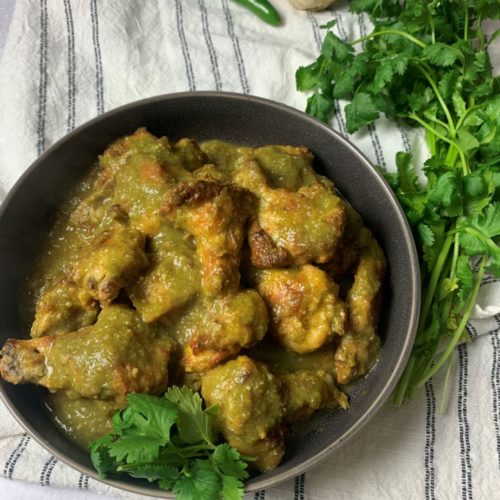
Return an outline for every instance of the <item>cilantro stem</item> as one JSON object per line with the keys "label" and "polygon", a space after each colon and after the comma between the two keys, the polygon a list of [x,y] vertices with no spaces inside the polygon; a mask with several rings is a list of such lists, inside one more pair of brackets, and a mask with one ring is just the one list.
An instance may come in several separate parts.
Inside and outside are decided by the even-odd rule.
{"label": "cilantro stem", "polygon": [[393,402],[394,406],[401,406],[405,399],[405,395],[407,391],[410,379],[416,362],[416,358],[414,354],[412,354],[409,360],[401,378],[397,386]]}
{"label": "cilantro stem", "polygon": [[431,28],[432,45],[436,43],[435,28],[434,22],[431,14],[430,16],[429,14],[428,18]]}
{"label": "cilantro stem", "polygon": [[474,287],[471,293],[459,325],[454,333],[452,338],[448,344],[446,349],[426,374],[425,373],[415,385],[417,390],[423,386],[434,374],[438,372],[443,365],[448,359],[462,336],[476,300],[479,289],[485,270],[486,263],[488,259],[488,255],[483,255],[479,269],[477,273],[476,280]]}
{"label": "cilantro stem", "polygon": [[353,41],[349,43],[352,46],[378,36],[387,35],[397,35],[402,36],[406,38],[416,44],[422,48],[428,47],[427,45],[418,39],[406,32],[398,30],[394,30],[388,29],[390,30],[383,30],[369,34]]}
{"label": "cilantro stem", "polygon": [[445,413],[446,407],[447,395],[449,382],[451,371],[452,361],[452,357],[450,356],[447,361],[447,366],[445,378],[443,386],[443,391],[441,395],[441,398],[439,410],[439,414],[443,415]]}
{"label": "cilantro stem", "polygon": [[467,7],[465,10],[464,30],[464,40],[467,41],[468,41],[469,35],[469,13]]}
{"label": "cilantro stem", "polygon": [[426,324],[426,320],[435,294],[440,275],[447,258],[452,243],[454,239],[454,235],[448,235],[444,242],[433,269],[429,283],[425,294],[420,317],[419,332],[420,334],[424,329]]}
{"label": "cilantro stem", "polygon": [[453,251],[453,258],[449,276],[451,280],[455,276],[459,253],[459,234],[458,232],[454,234]]}
{"label": "cilantro stem", "polygon": [[469,169],[467,161],[464,153],[460,147],[457,143],[441,134],[418,116],[414,113],[409,113],[408,117],[416,121],[436,136],[445,142],[455,147],[459,154],[461,159],[463,172],[465,176],[469,173]]}
{"label": "cilantro stem", "polygon": [[422,73],[426,78],[431,86],[445,114],[449,125],[449,130],[452,137],[454,138],[456,134],[455,126],[450,112],[434,80],[430,74],[428,70],[429,68],[425,69],[424,64],[416,64],[416,66]]}
{"label": "cilantro stem", "polygon": [[482,13],[479,13],[478,17],[477,18],[477,30],[476,28],[477,34],[478,39],[479,37],[480,45],[480,51],[484,51],[484,35],[482,29]]}
{"label": "cilantro stem", "polygon": [[456,128],[458,130],[461,128],[464,122],[471,112],[472,112],[480,108],[482,106],[478,105],[473,105],[466,110],[460,118],[457,123]]}

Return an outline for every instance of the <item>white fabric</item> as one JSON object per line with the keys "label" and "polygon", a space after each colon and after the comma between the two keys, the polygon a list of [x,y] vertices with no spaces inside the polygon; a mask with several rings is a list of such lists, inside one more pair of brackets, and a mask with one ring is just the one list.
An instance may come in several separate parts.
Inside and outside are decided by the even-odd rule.
{"label": "white fabric", "polygon": [[[280,101],[304,110],[306,96],[295,91],[294,74],[296,67],[312,62],[318,54],[322,33],[318,26],[334,17],[339,21],[335,31],[342,37],[356,38],[370,29],[366,18],[349,14],[344,1],[328,12],[319,14],[296,13],[284,0],[273,0],[286,21],[282,28],[271,28],[228,0],[18,0],[0,67],[0,114],[3,124],[0,140],[0,200],[34,158],[69,130],[100,113],[133,100],[164,93],[189,90],[220,90],[250,93]],[[483,336],[457,350],[450,380],[450,399],[444,416],[436,414],[440,395],[435,393],[436,381],[405,407],[396,410],[389,402],[355,440],[317,469],[265,493],[266,499],[344,499],[497,498],[500,485],[500,288],[498,281],[485,279],[469,330],[471,337]],[[0,474],[21,481],[124,497],[130,495],[85,477],[53,458],[25,434],[0,402]],[[349,138],[373,161],[394,170],[394,152],[414,147],[423,159],[426,154],[422,136],[381,119],[376,126]],[[341,115],[332,120],[332,126],[345,134],[345,123]]]}

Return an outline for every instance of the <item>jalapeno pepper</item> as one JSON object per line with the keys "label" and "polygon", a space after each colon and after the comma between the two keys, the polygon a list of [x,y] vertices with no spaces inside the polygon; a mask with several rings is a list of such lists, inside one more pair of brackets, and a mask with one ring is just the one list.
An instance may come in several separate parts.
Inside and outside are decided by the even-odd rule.
{"label": "jalapeno pepper", "polygon": [[264,21],[274,26],[281,24],[281,18],[279,14],[273,6],[266,0],[232,0],[240,5],[246,8],[255,14],[259,17]]}

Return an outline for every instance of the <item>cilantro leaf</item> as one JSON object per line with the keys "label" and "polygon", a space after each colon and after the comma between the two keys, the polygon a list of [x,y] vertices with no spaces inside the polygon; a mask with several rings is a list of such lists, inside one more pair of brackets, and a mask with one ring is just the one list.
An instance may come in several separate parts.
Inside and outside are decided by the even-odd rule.
{"label": "cilantro leaf", "polygon": [[193,465],[189,470],[189,475],[185,473],[178,478],[174,484],[173,491],[176,495],[177,500],[212,500],[218,497],[221,490],[220,477],[213,470],[207,462],[202,460],[195,460]]}
{"label": "cilantro leaf", "polygon": [[180,438],[187,443],[192,444],[203,442],[210,444],[214,443],[216,436],[214,428],[213,419],[216,409],[203,410],[202,405],[202,400],[198,393],[193,393],[189,388],[185,387],[180,388],[175,386],[169,388],[165,395],[166,399],[176,405],[178,414],[177,427],[178,425]]}
{"label": "cilantro leaf", "polygon": [[177,419],[177,410],[175,406],[165,399],[147,394],[129,394],[128,398],[129,406],[129,410],[134,420],[135,427],[142,427],[143,433],[157,439],[164,444],[170,440],[170,430]]}
{"label": "cilantro leaf", "polygon": [[446,67],[453,65],[458,59],[463,59],[463,55],[458,48],[452,47],[441,42],[438,42],[427,46],[423,49],[422,54],[423,59],[432,63],[439,66]]}
{"label": "cilantro leaf", "polygon": [[456,276],[460,284],[460,286],[457,294],[460,300],[463,302],[469,294],[472,289],[474,282],[474,277],[473,272],[470,265],[469,258],[463,255],[458,257],[457,262]]}
{"label": "cilantro leaf", "polygon": [[222,478],[222,498],[225,500],[238,500],[242,498],[244,494],[244,486],[242,482],[234,477],[233,476],[223,475]]}
{"label": "cilantro leaf", "polygon": [[465,219],[461,223],[460,242],[467,255],[479,255],[481,254],[490,256],[492,259],[491,265],[496,275],[497,264],[500,262],[500,248],[494,240],[500,235],[500,202],[496,202],[487,206],[482,213],[473,215]]}
{"label": "cilantro leaf", "polygon": [[435,243],[435,238],[434,234],[432,230],[428,225],[424,223],[421,223],[417,225],[421,240],[423,245],[427,246],[431,246]]}
{"label": "cilantro leaf", "polygon": [[462,183],[460,173],[457,171],[451,171],[443,174],[438,178],[436,184],[429,190],[427,201],[431,203],[445,216],[457,216],[463,214],[462,191]]}
{"label": "cilantro leaf", "polygon": [[349,105],[348,103],[345,108],[346,118],[346,125],[349,133],[353,133],[360,129],[362,126],[370,124],[379,116],[379,112],[375,105],[371,96],[364,92],[358,92]]}
{"label": "cilantro leaf", "polygon": [[91,460],[100,477],[104,480],[108,475],[108,474],[116,471],[117,463],[115,459],[110,454],[108,448],[115,438],[114,434],[108,434],[90,444],[90,452]]}
{"label": "cilantro leaf", "polygon": [[238,479],[245,479],[249,477],[247,470],[247,465],[241,458],[240,454],[233,448],[226,443],[217,446],[211,457],[213,464],[217,466],[222,473],[226,475],[233,476]]}
{"label": "cilantro leaf", "polygon": [[140,431],[127,431],[127,433],[121,436],[113,442],[109,444],[108,449],[110,456],[116,459],[117,462],[125,461],[128,463],[153,461],[158,458],[160,451],[160,447],[165,444],[165,440],[159,441],[156,436],[150,436],[140,435]]}
{"label": "cilantro leaf", "polygon": [[164,397],[158,397],[146,394],[129,394],[128,407],[113,416],[114,431],[90,444],[91,461],[103,479],[111,474],[128,474],[133,477],[157,483],[160,488],[173,491],[179,499],[209,499],[220,498],[241,499],[244,493],[243,479],[248,479],[247,464],[237,451],[228,444],[217,444],[217,435],[213,422],[218,407],[204,409],[200,395],[187,388],[174,386],[169,388]]}

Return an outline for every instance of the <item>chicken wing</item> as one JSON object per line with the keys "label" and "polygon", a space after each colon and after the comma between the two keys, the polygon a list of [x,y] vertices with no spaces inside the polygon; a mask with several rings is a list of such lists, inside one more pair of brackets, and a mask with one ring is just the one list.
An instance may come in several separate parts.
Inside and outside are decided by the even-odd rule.
{"label": "chicken wing", "polygon": [[137,392],[160,393],[166,389],[168,378],[167,368],[170,352],[173,346],[171,340],[160,333],[157,328],[144,324],[134,311],[124,306],[113,305],[104,309],[100,314],[95,325],[82,328],[74,332],[28,340],[8,339],[0,353],[0,374],[5,380],[15,384],[26,383],[34,383],[45,387],[51,391],[64,391],[72,397],[78,397],[116,400],[117,404],[125,403],[127,393]]}
{"label": "chicken wing", "polygon": [[198,253],[202,268],[202,288],[206,296],[216,296],[238,291],[240,280],[239,268],[241,247],[245,236],[246,222],[249,216],[252,200],[249,192],[231,184],[222,184],[206,180],[199,180],[192,183],[180,183],[168,193],[162,206],[162,212],[166,219],[194,236]]}
{"label": "chicken wing", "polygon": [[61,277],[46,289],[40,296],[36,303],[35,310],[35,318],[31,328],[30,335],[34,338],[46,336],[52,336],[76,330],[82,327],[93,324],[96,320],[99,309],[98,303],[93,299],[88,291],[82,288],[66,277]]}
{"label": "chicken wing", "polygon": [[295,422],[308,420],[317,410],[324,409],[333,409],[339,406],[344,409],[348,409],[349,405],[347,396],[336,387],[332,375],[321,370],[315,371],[300,370],[293,372],[276,375],[282,384],[284,390],[285,418],[286,422]]}
{"label": "chicken wing", "polygon": [[81,258],[74,265],[74,278],[83,288],[87,288],[92,298],[104,305],[111,303],[118,295],[119,291],[132,282],[148,264],[148,259],[144,250],[145,240],[144,235],[137,230],[118,224],[99,233]]}
{"label": "chicken wing", "polygon": [[380,345],[380,340],[375,331],[378,317],[378,313],[382,284],[386,266],[386,260],[382,251],[376,240],[372,236],[366,246],[362,249],[354,278],[354,283],[347,296],[347,303],[349,311],[349,321],[348,332],[342,338],[335,355],[336,376],[338,383],[345,384],[358,377],[366,374],[372,365]]}
{"label": "chicken wing", "polygon": [[188,138],[183,138],[174,144],[173,151],[180,160],[186,170],[192,172],[200,168],[208,162],[208,159],[206,155],[200,148],[195,140]]}
{"label": "chicken wing", "polygon": [[202,395],[208,406],[219,404],[219,410],[216,417],[225,439],[242,454],[256,457],[255,466],[261,471],[272,470],[278,465],[284,453],[284,431],[283,418],[285,413],[280,382],[268,369],[264,364],[256,362],[245,356],[241,356],[236,359],[228,362],[209,371],[202,377]]}
{"label": "chicken wing", "polygon": [[159,233],[151,239],[149,258],[151,264],[146,273],[141,276],[138,280],[127,288],[127,292],[132,302],[145,322],[152,322],[167,314],[180,308],[190,301],[201,289],[200,266],[192,236],[184,231],[164,224]]}
{"label": "chicken wing", "polygon": [[[334,194],[334,188],[330,181],[318,175],[317,181],[312,184],[301,187],[296,191],[270,187],[262,169],[256,161],[244,160],[236,164],[233,176],[235,182],[255,194],[258,199],[258,207],[256,219],[257,225],[249,235],[252,265],[266,269],[270,265],[300,265],[308,263],[324,263],[331,259],[340,240],[344,229],[344,207],[340,198]],[[276,254],[276,249],[287,257],[278,262],[266,254],[267,245],[261,245],[265,239],[272,241],[275,248],[271,251]],[[254,239],[257,234],[258,240]]]}
{"label": "chicken wing", "polygon": [[191,177],[190,172],[184,168],[181,158],[178,157],[165,137],[157,138],[142,127],[131,135],[121,138],[110,146],[100,158],[100,171],[94,188],[75,211],[72,219],[82,225],[96,227],[101,223],[106,212],[114,205],[120,205],[129,216],[132,227],[138,229],[148,235],[154,235],[159,230],[160,222],[158,207],[166,191],[179,180],[185,180]]}
{"label": "chicken wing", "polygon": [[266,303],[270,312],[270,329],[276,340],[290,350],[300,353],[305,353],[315,351],[344,333],[346,317],[346,309],[344,303],[338,298],[338,287],[326,273],[313,265],[308,264],[297,268],[284,269],[254,270],[253,277],[256,288]]}
{"label": "chicken wing", "polygon": [[253,290],[248,290],[218,298],[204,298],[198,301],[185,316],[180,319],[176,326],[175,338],[183,347],[183,354],[181,362],[187,372],[197,372],[209,369],[229,356],[236,354],[243,348],[249,348],[261,340],[264,336],[268,327],[268,317],[266,307],[260,295]]}

